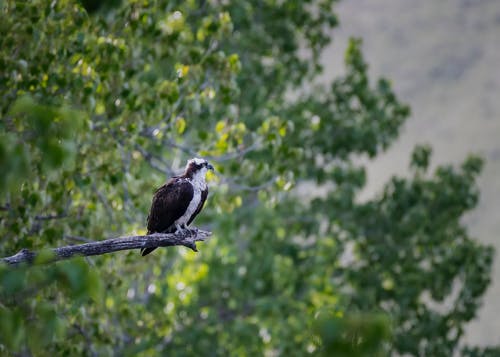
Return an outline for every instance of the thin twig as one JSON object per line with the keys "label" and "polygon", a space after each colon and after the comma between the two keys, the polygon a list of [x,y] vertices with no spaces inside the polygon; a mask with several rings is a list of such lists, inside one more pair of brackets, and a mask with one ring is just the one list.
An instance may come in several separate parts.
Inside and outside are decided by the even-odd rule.
{"label": "thin twig", "polygon": [[61,214],[43,215],[37,215],[33,218],[36,220],[42,221],[47,220],[52,220],[65,218],[67,217],[67,213],[63,213]]}
{"label": "thin twig", "polygon": [[163,143],[173,148],[176,148],[190,155],[191,156],[197,156],[199,155],[197,151],[189,148],[189,147],[178,144],[171,140],[163,140]]}
{"label": "thin twig", "polygon": [[97,356],[97,354],[93,347],[91,338],[90,337],[88,333],[84,330],[82,326],[76,323],[75,322],[72,326],[85,340],[86,346],[89,352],[91,352],[92,357],[93,356]]}
{"label": "thin twig", "polygon": [[220,182],[228,185],[230,189],[232,189],[242,191],[257,191],[268,188],[273,185],[276,180],[276,178],[274,177],[266,181],[259,185],[253,186],[246,185],[238,183],[233,180],[226,177]]}
{"label": "thin twig", "polygon": [[[153,168],[162,173],[166,175],[170,175],[171,176],[175,174],[174,170],[172,169],[161,160],[142,147],[136,143],[135,147],[137,151],[139,151],[144,158],[150,165]],[[163,166],[158,165],[158,164],[155,160],[161,163],[162,165]]]}
{"label": "thin twig", "polygon": [[114,220],[113,211],[109,204],[108,200],[106,198],[102,193],[97,187],[95,183],[93,181],[92,186],[93,190],[96,194],[99,200],[103,206],[108,217],[111,222],[112,222],[116,221]]}

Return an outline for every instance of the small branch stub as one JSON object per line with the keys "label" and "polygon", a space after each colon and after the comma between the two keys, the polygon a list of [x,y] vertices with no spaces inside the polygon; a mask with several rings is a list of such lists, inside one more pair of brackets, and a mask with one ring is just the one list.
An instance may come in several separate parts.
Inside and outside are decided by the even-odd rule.
{"label": "small branch stub", "polygon": [[[151,248],[173,246],[185,246],[197,252],[196,242],[200,241],[204,241],[211,236],[211,232],[202,230],[195,228],[178,231],[174,233],[157,233],[141,236],[127,236],[98,241],[77,245],[71,245],[48,250],[49,254],[47,259],[42,259],[44,263],[48,263],[71,258],[75,256],[88,256],[101,255],[118,251],[146,248]],[[16,254],[10,257],[0,258],[0,262],[4,263],[11,266],[16,266],[23,263],[32,264],[40,254],[27,249],[23,249]]]}

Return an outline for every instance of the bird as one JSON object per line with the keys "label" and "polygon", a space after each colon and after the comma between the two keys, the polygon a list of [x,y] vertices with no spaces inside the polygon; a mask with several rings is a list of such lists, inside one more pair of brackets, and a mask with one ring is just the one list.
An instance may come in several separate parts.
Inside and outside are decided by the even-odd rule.
{"label": "bird", "polygon": [[[149,214],[147,220],[147,234],[160,233],[173,233],[187,229],[187,227],[201,211],[208,196],[208,186],[206,182],[206,175],[209,170],[214,171],[214,167],[206,160],[201,158],[193,158],[188,160],[183,174],[171,178],[163,185],[156,190],[153,197]],[[144,256],[154,251],[156,247],[151,248],[142,248],[140,253]]]}

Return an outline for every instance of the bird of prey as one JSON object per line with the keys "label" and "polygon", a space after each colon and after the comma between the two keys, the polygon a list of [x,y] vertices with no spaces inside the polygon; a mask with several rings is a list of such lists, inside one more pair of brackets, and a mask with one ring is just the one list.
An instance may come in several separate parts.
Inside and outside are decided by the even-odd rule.
{"label": "bird of prey", "polygon": [[[188,161],[183,175],[173,177],[155,192],[153,198],[147,222],[147,234],[158,233],[173,233],[186,228],[200,212],[206,200],[208,193],[208,187],[206,181],[206,174],[208,170],[214,170],[213,166],[204,159],[198,158],[193,158]],[[142,248],[140,253],[144,256],[152,252],[155,248]]]}

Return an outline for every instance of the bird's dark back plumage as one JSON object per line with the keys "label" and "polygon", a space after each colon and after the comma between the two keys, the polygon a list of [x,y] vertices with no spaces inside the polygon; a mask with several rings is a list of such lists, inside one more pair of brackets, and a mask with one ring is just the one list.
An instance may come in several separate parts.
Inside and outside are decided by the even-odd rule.
{"label": "bird's dark back plumage", "polygon": [[[147,222],[147,228],[148,234],[157,233],[170,233],[175,231],[175,221],[183,215],[189,205],[194,193],[192,184],[182,176],[172,178],[165,184],[156,190],[152,202]],[[151,252],[156,248],[147,248],[140,250],[143,256]]]}
{"label": "bird's dark back plumage", "polygon": [[153,198],[147,224],[148,234],[164,232],[173,226],[175,221],[183,215],[187,208],[193,196],[193,187],[189,181],[181,177],[174,177],[156,191]]}

